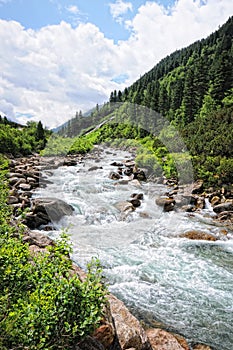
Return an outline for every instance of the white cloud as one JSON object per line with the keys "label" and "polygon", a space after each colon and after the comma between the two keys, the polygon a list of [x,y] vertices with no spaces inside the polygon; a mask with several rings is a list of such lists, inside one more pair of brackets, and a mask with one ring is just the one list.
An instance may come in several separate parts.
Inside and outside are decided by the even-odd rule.
{"label": "white cloud", "polygon": [[116,0],[116,2],[115,3],[111,3],[109,4],[110,10],[110,12],[113,17],[117,22],[122,23],[123,20],[122,15],[126,14],[128,11],[132,11],[133,10],[133,6],[131,2],[125,2],[122,0]]}
{"label": "white cloud", "polygon": [[[225,22],[233,11],[233,3],[226,0],[208,0],[204,2],[200,0],[178,0],[175,5],[168,10],[154,2],[148,2],[139,8],[137,15],[128,24],[132,32],[130,39],[114,44],[113,40],[107,39],[98,27],[90,23],[82,24],[73,29],[70,24],[62,22],[58,25],[48,26],[36,31],[24,29],[18,22],[0,20],[0,45],[1,49],[0,62],[1,71],[0,82],[0,113],[14,118],[17,114],[20,121],[24,120],[28,114],[34,116],[35,120],[41,120],[45,125],[52,127],[56,126],[71,118],[78,109],[85,111],[89,108],[108,100],[110,93],[113,89],[123,89],[126,85],[130,85],[134,80],[154,66],[160,59],[174,51],[208,35]],[[128,77],[124,84],[116,80],[120,76]]]}
{"label": "white cloud", "polygon": [[71,5],[66,8],[69,13],[70,11],[70,13],[75,15],[80,14],[80,11],[76,5]]}

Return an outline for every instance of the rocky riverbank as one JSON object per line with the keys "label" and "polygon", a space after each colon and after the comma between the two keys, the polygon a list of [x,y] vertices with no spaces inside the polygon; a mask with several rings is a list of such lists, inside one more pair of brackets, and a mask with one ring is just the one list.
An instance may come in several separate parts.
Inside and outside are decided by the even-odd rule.
{"label": "rocky riverbank", "polygon": [[[31,200],[34,189],[39,186],[46,186],[49,182],[49,177],[52,171],[62,165],[68,166],[82,163],[86,160],[81,156],[73,156],[62,159],[52,158],[41,158],[37,156],[10,161],[9,181],[11,188],[8,203],[14,207],[15,216],[19,215],[21,210],[28,208],[24,221],[30,229],[46,228],[51,229],[51,219],[57,220],[64,215],[72,215],[73,209],[62,201],[56,201],[50,198],[45,198],[38,200]],[[181,337],[170,333],[160,328],[144,330],[137,319],[132,315],[121,301],[110,294],[109,299],[109,305],[105,311],[105,316],[101,325],[93,336],[78,345],[76,349],[113,349],[141,349],[174,350],[191,349],[185,340]],[[232,200],[231,193],[223,193],[222,189],[213,195],[203,192],[203,185],[200,181],[190,186],[180,186],[174,181],[163,179],[157,179],[158,183],[162,181],[168,187],[164,195],[155,199],[157,205],[162,206],[164,211],[179,210],[184,210],[191,214],[204,209],[206,204],[206,197],[217,215],[215,220],[226,223],[227,227],[232,224]],[[113,171],[108,175],[116,184],[134,183],[137,190],[128,198],[122,198],[122,201],[116,204],[124,219],[139,207],[143,200],[143,195],[140,191],[141,182],[146,180],[147,175],[145,170],[137,168],[134,160],[126,160],[121,163],[112,162]],[[29,243],[31,252],[35,255],[37,251],[44,250],[50,244],[54,242],[37,231],[29,231],[25,235],[24,240]],[[203,233],[194,231],[184,236],[193,239],[201,239],[214,240],[218,238],[212,236],[204,237]],[[207,346],[199,344],[191,348],[193,349],[206,350],[211,349]],[[74,266],[74,271],[79,274],[80,278],[85,278],[84,274],[78,267]],[[87,156],[97,160],[99,154],[95,152]],[[223,220],[220,213],[228,212],[227,220]],[[219,197],[220,204],[212,201],[213,197]],[[98,166],[87,169],[87,171],[96,171]],[[140,214],[147,217],[147,212]],[[44,175],[40,176],[42,169]],[[218,209],[224,207],[224,210]]]}

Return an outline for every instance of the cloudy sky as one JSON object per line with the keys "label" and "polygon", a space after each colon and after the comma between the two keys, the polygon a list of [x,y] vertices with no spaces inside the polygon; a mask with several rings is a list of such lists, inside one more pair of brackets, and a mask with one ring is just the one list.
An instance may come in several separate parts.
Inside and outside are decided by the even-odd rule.
{"label": "cloudy sky", "polygon": [[187,46],[196,40],[207,36],[214,31],[228,19],[233,13],[233,0],[157,0],[153,1],[131,0],[0,0],[0,113],[25,124],[29,120],[40,120],[48,127],[58,126],[75,115],[76,111],[82,110],[84,112],[96,105],[108,100],[111,90],[123,89],[151,68],[161,59],[175,50]]}

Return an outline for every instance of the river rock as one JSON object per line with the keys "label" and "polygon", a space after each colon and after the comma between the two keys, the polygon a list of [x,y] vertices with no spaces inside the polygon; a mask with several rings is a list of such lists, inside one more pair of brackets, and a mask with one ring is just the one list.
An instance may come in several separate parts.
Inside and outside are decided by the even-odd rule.
{"label": "river rock", "polygon": [[76,166],[77,165],[77,161],[73,159],[65,159],[63,163],[64,166]]}
{"label": "river rock", "polygon": [[11,205],[14,204],[18,203],[19,201],[17,197],[15,196],[9,196],[7,202],[7,204]]}
{"label": "river rock", "polygon": [[127,176],[131,176],[133,173],[133,172],[132,168],[128,168],[124,170],[124,174]]}
{"label": "river rock", "polygon": [[134,179],[138,179],[140,181],[146,181],[147,179],[144,171],[139,169],[140,170],[135,171],[134,174]]}
{"label": "river rock", "polygon": [[162,197],[156,198],[155,203],[159,206],[163,206],[168,204],[175,203],[175,202],[174,198],[166,197],[160,196]]}
{"label": "river rock", "polygon": [[212,207],[216,206],[216,205],[220,204],[221,200],[222,199],[218,196],[213,196],[210,202]]}
{"label": "river rock", "polygon": [[116,172],[110,172],[109,177],[110,179],[115,180],[119,180],[121,177],[121,175]]}
{"label": "river rock", "polygon": [[68,215],[72,215],[74,211],[74,208],[70,205],[63,201],[63,200],[55,198],[51,198],[47,197],[49,198],[37,198],[33,200],[33,214],[41,212],[47,214],[50,220],[55,221],[59,221],[63,216]]}
{"label": "river rock", "polygon": [[117,203],[116,202],[115,206],[119,211],[123,213],[124,212],[130,212],[134,211],[134,207],[133,204],[127,201],[121,201]]}
{"label": "river rock", "polygon": [[117,341],[119,344],[119,346],[117,349],[127,350],[126,349],[134,348],[136,350],[145,350],[150,349],[150,345],[146,334],[140,323],[129,311],[122,301],[118,300],[115,296],[109,294],[108,298],[110,305],[111,313],[114,321],[116,332]]}
{"label": "river rock", "polygon": [[123,165],[123,163],[114,161],[114,162],[110,164],[111,166],[122,167]]}
{"label": "river rock", "polygon": [[156,199],[155,202],[158,206],[163,206],[164,211],[167,212],[172,211],[174,208],[176,202],[175,202],[174,198],[166,197],[160,197]]}
{"label": "river rock", "polygon": [[141,201],[139,199],[135,198],[131,199],[127,201],[132,204],[135,208],[140,206],[141,205]]}
{"label": "river rock", "polygon": [[150,343],[153,350],[184,350],[184,348],[182,347],[174,336],[166,331],[158,328],[159,329],[148,329],[146,332],[147,335]]}
{"label": "river rock", "polygon": [[31,213],[27,213],[25,219],[24,218],[23,223],[29,227],[29,228],[33,230],[40,227],[41,225],[45,225],[50,222],[49,218],[47,216],[46,220],[40,217],[39,215]]}
{"label": "river rock", "polygon": [[203,190],[203,180],[198,180],[192,184],[192,194],[198,194],[202,192]]}
{"label": "river rock", "polygon": [[131,197],[135,199],[143,200],[144,195],[142,194],[144,193],[135,193],[131,194]]}
{"label": "river rock", "polygon": [[30,191],[31,189],[31,185],[26,183],[22,183],[19,185],[19,189],[23,190],[24,191]]}
{"label": "river rock", "polygon": [[41,248],[44,248],[50,245],[54,245],[54,241],[53,240],[37,231],[29,231],[28,234],[23,237],[23,241],[29,243],[29,245],[35,245]]}
{"label": "river rock", "polygon": [[219,204],[215,206],[214,205],[213,211],[216,213],[220,213],[226,211],[233,211],[233,201],[227,201],[224,203]]}
{"label": "river rock", "polygon": [[101,167],[97,166],[93,166],[89,168],[88,171],[94,171],[99,169],[103,169],[101,165]]}
{"label": "river rock", "polygon": [[193,347],[193,350],[212,350],[209,346],[200,344],[196,345]]}
{"label": "river rock", "polygon": [[200,240],[215,241],[218,239],[211,234],[205,232],[193,230],[190,231],[188,231],[180,235],[180,237],[185,238],[186,238],[194,240]]}
{"label": "river rock", "polygon": [[139,180],[135,179],[134,179],[129,182],[129,183],[135,187],[139,188],[143,187],[142,186]]}
{"label": "river rock", "polygon": [[125,161],[125,166],[128,167],[133,168],[135,165],[135,161],[132,161],[129,160]]}

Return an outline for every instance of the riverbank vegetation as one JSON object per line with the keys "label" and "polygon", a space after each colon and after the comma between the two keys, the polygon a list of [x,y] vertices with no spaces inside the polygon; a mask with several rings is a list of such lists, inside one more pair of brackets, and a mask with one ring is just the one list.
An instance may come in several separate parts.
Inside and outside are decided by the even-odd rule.
{"label": "riverbank vegetation", "polygon": [[16,349],[41,349],[54,350],[59,348],[64,349],[70,348],[87,335],[91,334],[101,320],[106,291],[102,280],[101,269],[97,260],[93,260],[88,266],[88,272],[85,281],[81,281],[77,275],[72,272],[72,263],[69,257],[71,247],[65,234],[55,244],[50,246],[44,251],[31,254],[28,244],[23,242],[24,226],[13,220],[11,207],[7,204],[8,190],[6,177],[7,167],[7,162],[6,158],[1,157],[0,162],[1,169],[0,176],[0,295],[0,346],[1,350]]}

